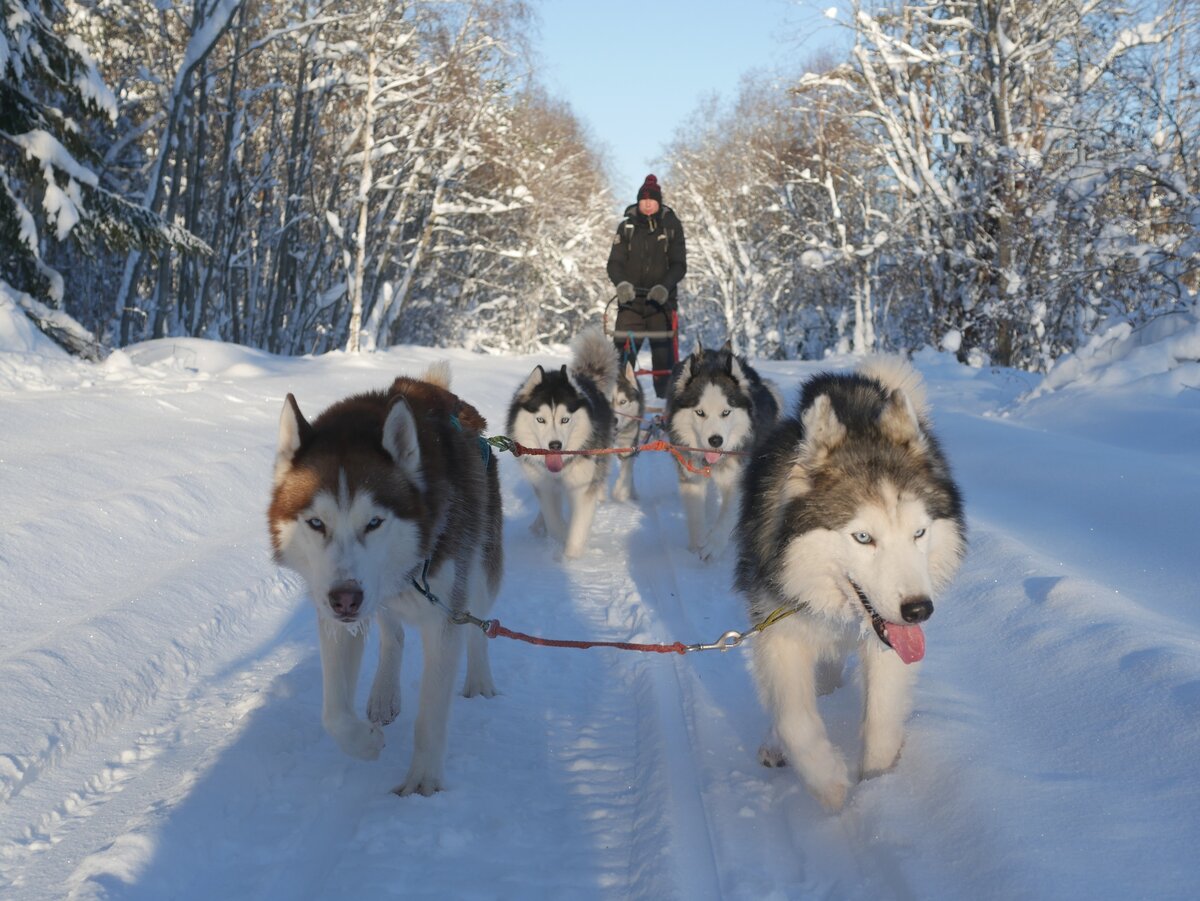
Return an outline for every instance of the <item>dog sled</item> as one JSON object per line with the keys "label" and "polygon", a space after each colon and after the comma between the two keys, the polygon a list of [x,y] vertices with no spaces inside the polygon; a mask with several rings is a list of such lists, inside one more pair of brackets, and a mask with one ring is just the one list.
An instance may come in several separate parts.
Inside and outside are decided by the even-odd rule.
{"label": "dog sled", "polygon": [[[628,330],[617,332],[616,323],[622,308],[627,308],[629,304],[621,304],[615,294],[606,305],[603,321],[604,333],[609,337],[615,339],[622,337],[626,339],[622,347],[623,354],[628,357],[633,345],[640,346],[643,340],[671,339],[671,367],[679,361],[679,323],[677,310],[670,310],[671,329],[667,330],[646,330],[640,331]],[[670,375],[671,370],[638,369],[635,374],[639,376],[646,375],[653,377]],[[644,301],[648,300],[646,289],[636,289],[635,299]],[[665,306],[654,301],[648,301],[664,310]]]}

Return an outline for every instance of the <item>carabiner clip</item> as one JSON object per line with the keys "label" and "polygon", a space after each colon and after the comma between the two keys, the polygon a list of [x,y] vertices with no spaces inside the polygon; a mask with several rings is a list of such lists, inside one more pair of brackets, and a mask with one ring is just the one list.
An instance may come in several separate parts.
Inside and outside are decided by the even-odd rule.
{"label": "carabiner clip", "polygon": [[739,646],[746,636],[742,633],[736,630],[730,630],[723,633],[713,644],[701,644],[688,647],[689,651],[694,650],[698,651],[703,650],[714,650],[725,651]]}

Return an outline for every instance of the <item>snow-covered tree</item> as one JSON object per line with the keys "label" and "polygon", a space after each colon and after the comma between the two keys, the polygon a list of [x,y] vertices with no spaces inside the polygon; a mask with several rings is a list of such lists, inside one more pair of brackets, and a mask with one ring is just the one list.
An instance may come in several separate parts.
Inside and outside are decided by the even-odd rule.
{"label": "snow-covered tree", "polygon": [[56,0],[0,0],[0,246],[0,282],[39,326],[70,350],[94,358],[103,353],[98,339],[63,309],[64,287],[63,275],[48,262],[52,245],[70,242],[77,251],[92,257],[105,248],[114,250],[145,249],[154,253],[176,248],[193,253],[205,251],[205,245],[186,231],[107,188],[100,175],[102,156],[90,141],[97,120],[113,123],[116,118],[116,102],[85,45],[76,37],[61,31],[66,9]]}
{"label": "snow-covered tree", "polygon": [[[1114,311],[1113,298],[1179,293],[1181,269],[1194,254],[1195,184],[1162,176],[1164,157],[1153,150],[1154,102],[1137,73],[1152,67],[1158,47],[1183,36],[1188,19],[1178,8],[1175,17],[1109,0],[957,0],[935,3],[891,3],[855,10],[852,61],[806,84],[848,89],[857,104],[857,115],[873,132],[876,158],[896,187],[891,217],[905,227],[893,230],[885,253],[916,280],[906,286],[902,306],[921,311],[932,327],[931,341],[945,338],[965,360],[977,353],[1001,363],[1044,368]],[[1150,204],[1162,202],[1170,194],[1173,228],[1149,241]]]}

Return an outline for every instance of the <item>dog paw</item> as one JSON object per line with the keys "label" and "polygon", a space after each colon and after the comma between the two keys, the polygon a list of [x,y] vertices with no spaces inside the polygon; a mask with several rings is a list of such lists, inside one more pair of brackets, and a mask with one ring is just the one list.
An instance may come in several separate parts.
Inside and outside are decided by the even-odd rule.
{"label": "dog paw", "polygon": [[764,744],[758,749],[758,756],[760,763],[764,766],[772,768],[783,767],[787,765],[787,759],[782,749],[776,746]]}
{"label": "dog paw", "polygon": [[480,697],[491,698],[497,696],[498,692],[493,683],[491,677],[481,678],[468,676],[464,684],[462,693],[463,697],[470,698],[478,696]]}
{"label": "dog paw", "polygon": [[844,807],[846,798],[850,787],[848,780],[836,780],[820,786],[810,786],[810,790],[825,810],[831,813],[839,812]]}
{"label": "dog paw", "polygon": [[340,725],[336,730],[330,730],[330,733],[343,752],[350,756],[365,760],[374,760],[378,758],[385,744],[385,738],[381,726],[372,722],[355,720]]}
{"label": "dog paw", "polygon": [[900,757],[900,750],[898,749],[893,752],[887,751],[881,752],[874,750],[865,753],[859,771],[861,780],[871,779],[886,774],[894,769]]}
{"label": "dog paw", "polygon": [[393,793],[401,797],[406,797],[413,794],[429,797],[443,790],[442,781],[440,775],[429,773],[415,773],[411,770],[403,783],[392,789]]}
{"label": "dog paw", "polygon": [[705,562],[710,562],[718,558],[723,552],[727,546],[731,535],[723,532],[720,534],[710,534],[704,542],[697,550],[700,559]]}
{"label": "dog paw", "polygon": [[399,714],[401,709],[399,686],[391,686],[386,688],[373,687],[368,700],[367,711],[368,721],[383,726],[387,725],[394,721]]}
{"label": "dog paw", "polygon": [[616,502],[623,502],[633,501],[638,499],[637,491],[630,481],[619,479],[613,485],[611,493],[611,499]]}

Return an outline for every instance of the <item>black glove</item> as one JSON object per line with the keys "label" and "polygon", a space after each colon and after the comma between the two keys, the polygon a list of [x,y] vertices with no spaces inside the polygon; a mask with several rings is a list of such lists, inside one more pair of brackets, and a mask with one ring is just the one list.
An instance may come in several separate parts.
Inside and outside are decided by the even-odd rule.
{"label": "black glove", "polygon": [[665,303],[668,297],[668,290],[663,284],[655,284],[649,291],[647,295],[648,299],[654,302],[661,304]]}
{"label": "black glove", "polygon": [[616,294],[620,303],[627,303],[633,300],[635,296],[635,288],[629,281],[623,281],[616,285]]}

